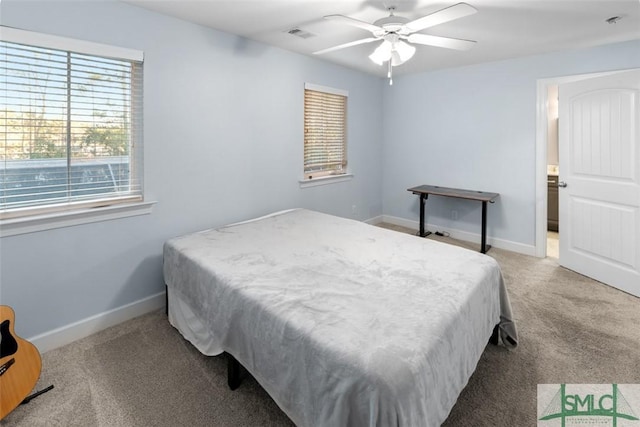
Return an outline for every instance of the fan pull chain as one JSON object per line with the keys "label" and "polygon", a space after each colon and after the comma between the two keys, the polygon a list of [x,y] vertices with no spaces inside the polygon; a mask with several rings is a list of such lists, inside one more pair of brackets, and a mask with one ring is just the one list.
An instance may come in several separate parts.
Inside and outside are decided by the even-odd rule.
{"label": "fan pull chain", "polygon": [[392,62],[391,58],[388,62],[388,72],[389,84],[390,86],[393,85],[392,72]]}

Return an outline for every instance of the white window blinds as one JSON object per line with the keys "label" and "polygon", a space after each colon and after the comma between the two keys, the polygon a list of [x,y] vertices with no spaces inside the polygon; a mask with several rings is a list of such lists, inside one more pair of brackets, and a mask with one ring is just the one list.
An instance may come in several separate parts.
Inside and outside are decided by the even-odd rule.
{"label": "white window blinds", "polygon": [[347,96],[346,92],[307,84],[305,88],[304,107],[304,175],[305,179],[330,175],[345,174],[347,166],[346,130]]}
{"label": "white window blinds", "polygon": [[[16,37],[0,37],[0,93],[3,105],[0,115],[0,217],[4,218],[71,208],[108,205],[119,202],[142,200],[142,61],[87,54],[92,44],[79,41],[83,53],[51,47],[65,43],[52,43],[47,46],[26,44],[15,41]],[[45,34],[28,40],[48,40]],[[3,29],[0,36],[16,34]],[[51,37],[53,41],[69,40]]]}

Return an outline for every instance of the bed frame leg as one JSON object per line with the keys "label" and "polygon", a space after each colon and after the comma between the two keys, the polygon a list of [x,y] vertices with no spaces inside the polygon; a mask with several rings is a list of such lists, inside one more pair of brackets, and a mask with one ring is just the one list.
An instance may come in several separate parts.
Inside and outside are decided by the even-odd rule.
{"label": "bed frame leg", "polygon": [[240,374],[241,366],[239,362],[229,353],[225,353],[227,360],[228,385],[231,390],[235,390],[240,386],[241,382]]}
{"label": "bed frame leg", "polygon": [[[235,390],[240,386],[241,382],[241,365],[231,354],[224,352],[227,359],[227,367],[228,385],[231,390]],[[165,313],[168,317],[168,307],[169,303],[168,292],[168,286],[165,285]]]}
{"label": "bed frame leg", "polygon": [[168,298],[168,287],[169,286],[165,285],[165,315],[168,316],[168,307],[169,303]]}
{"label": "bed frame leg", "polygon": [[497,324],[494,328],[491,336],[489,340],[489,343],[494,345],[498,345],[499,343],[499,324]]}

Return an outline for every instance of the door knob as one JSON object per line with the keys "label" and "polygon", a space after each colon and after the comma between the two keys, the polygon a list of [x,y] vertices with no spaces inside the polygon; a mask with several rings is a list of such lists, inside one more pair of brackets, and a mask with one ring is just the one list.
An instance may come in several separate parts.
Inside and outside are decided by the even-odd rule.
{"label": "door knob", "polygon": [[563,181],[559,181],[561,182],[558,182],[558,187],[563,188],[567,187],[567,183]]}

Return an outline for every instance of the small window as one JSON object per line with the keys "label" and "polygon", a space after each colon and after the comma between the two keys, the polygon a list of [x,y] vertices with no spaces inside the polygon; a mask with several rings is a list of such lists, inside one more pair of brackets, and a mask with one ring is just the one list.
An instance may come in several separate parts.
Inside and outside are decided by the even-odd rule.
{"label": "small window", "polygon": [[344,175],[347,171],[346,126],[347,100],[348,92],[310,84],[306,84],[304,102],[304,180],[333,175]]}
{"label": "small window", "polygon": [[142,200],[142,52],[2,27],[0,42],[0,96],[3,106],[0,116],[0,219]]}

